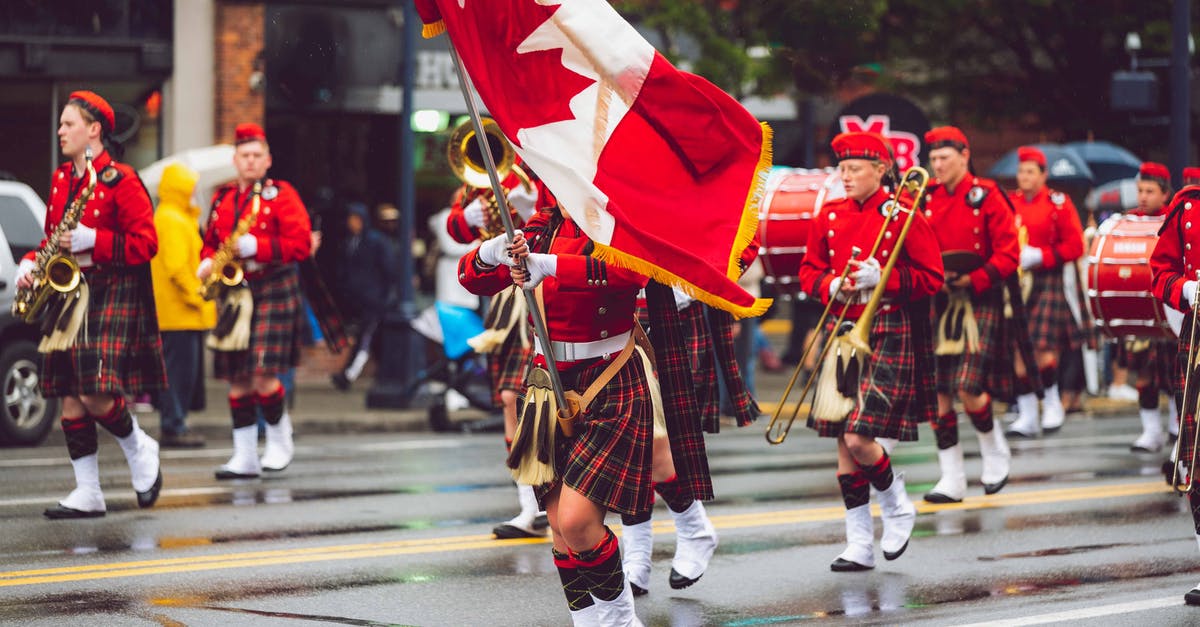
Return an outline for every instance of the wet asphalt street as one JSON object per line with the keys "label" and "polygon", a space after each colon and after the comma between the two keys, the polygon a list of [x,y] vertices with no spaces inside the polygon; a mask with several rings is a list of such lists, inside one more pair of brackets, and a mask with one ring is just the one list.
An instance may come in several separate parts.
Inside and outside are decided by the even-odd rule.
{"label": "wet asphalt street", "polygon": [[[497,434],[453,435],[422,433],[300,435],[296,462],[279,476],[233,483],[213,481],[212,470],[230,454],[221,439],[198,451],[164,451],[165,489],[157,507],[138,511],[118,447],[107,437],[101,441],[102,476],[110,513],[100,520],[45,522],[40,511],[69,491],[70,465],[57,439],[38,449],[0,449],[0,623],[26,625],[310,625],[562,625],[570,623],[545,540],[495,541],[490,528],[515,514],[515,493],[502,466],[503,443]],[[985,624],[1200,625],[1200,608],[1185,607],[1182,595],[1200,579],[1200,559],[1185,501],[1170,494],[1159,473],[1161,455],[1132,455],[1127,447],[1137,433],[1137,418],[1128,416],[1070,419],[1062,432],[1043,440],[1015,443],[1013,480],[1001,494],[984,498],[976,482],[963,505],[923,505],[908,553],[865,574],[833,573],[827,567],[843,546],[843,509],[835,482],[833,445],[798,426],[782,446],[767,446],[761,425],[708,438],[718,499],[708,507],[722,541],[706,575],[692,588],[675,592],[666,585],[674,543],[670,515],[658,504],[651,592],[637,601],[638,614],[647,625],[920,624],[938,625]],[[920,443],[902,444],[893,457],[916,501],[939,478],[932,438],[924,426]],[[977,478],[980,465],[973,430],[963,425],[969,479]]]}

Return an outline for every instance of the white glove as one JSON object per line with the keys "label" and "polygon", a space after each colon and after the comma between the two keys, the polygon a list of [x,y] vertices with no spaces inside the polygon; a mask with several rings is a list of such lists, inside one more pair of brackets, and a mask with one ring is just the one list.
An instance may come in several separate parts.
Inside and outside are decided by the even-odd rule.
{"label": "white glove", "polygon": [[71,233],[71,252],[75,253],[95,248],[96,234],[96,230],[79,223]]}
{"label": "white glove", "polygon": [[678,288],[672,288],[674,298],[677,309],[677,311],[683,311],[696,300]]}
{"label": "white glove", "polygon": [[240,258],[252,258],[256,255],[258,246],[257,237],[248,233],[240,236],[237,240],[237,246]]}
{"label": "white glove", "polygon": [[481,197],[478,197],[463,209],[464,218],[468,225],[475,228],[482,228],[484,225],[484,203]]}
{"label": "white glove", "polygon": [[525,260],[525,266],[529,276],[528,280],[521,287],[526,290],[532,290],[546,278],[556,276],[557,264],[557,254],[530,253]]}
{"label": "white glove", "polygon": [[16,274],[15,279],[18,283],[24,277],[30,274],[36,266],[36,263],[32,260],[22,258],[19,263]]}
{"label": "white glove", "polygon": [[1020,252],[1019,262],[1022,269],[1034,269],[1043,266],[1043,254],[1041,249],[1033,246],[1025,246]]}
{"label": "white glove", "polygon": [[1195,308],[1198,282],[1195,280],[1189,280],[1184,283],[1182,287],[1182,294],[1189,307]]}
{"label": "white glove", "polygon": [[[515,263],[509,253],[510,241],[505,233],[484,241],[479,247],[478,258],[484,264],[490,266],[508,265],[512,267]],[[515,230],[514,235],[522,234],[520,230]]]}
{"label": "white glove", "polygon": [[877,286],[881,277],[881,267],[879,261],[872,257],[864,261],[859,263],[856,270],[850,274],[854,284],[855,289],[862,290],[866,290],[871,289]]}
{"label": "white glove", "polygon": [[199,264],[196,273],[197,278],[202,280],[210,274],[211,274],[213,262],[211,258],[203,258]]}
{"label": "white glove", "polygon": [[506,199],[509,205],[523,221],[528,221],[535,211],[538,194],[536,187],[526,191],[523,185],[521,185],[508,192]]}
{"label": "white glove", "polygon": [[829,287],[830,301],[837,300],[844,302],[846,301],[845,295],[841,291],[841,286],[843,281],[842,277],[835,277],[832,281]]}

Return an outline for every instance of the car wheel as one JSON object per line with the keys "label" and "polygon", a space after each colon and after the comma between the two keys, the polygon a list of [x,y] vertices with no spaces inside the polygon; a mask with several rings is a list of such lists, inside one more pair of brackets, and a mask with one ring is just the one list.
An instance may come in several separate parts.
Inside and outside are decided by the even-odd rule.
{"label": "car wheel", "polygon": [[40,444],[46,437],[56,420],[58,412],[58,399],[48,399],[42,396],[39,385],[40,377],[41,357],[32,342],[19,340],[6,347],[0,354],[0,439],[4,444],[31,446]]}

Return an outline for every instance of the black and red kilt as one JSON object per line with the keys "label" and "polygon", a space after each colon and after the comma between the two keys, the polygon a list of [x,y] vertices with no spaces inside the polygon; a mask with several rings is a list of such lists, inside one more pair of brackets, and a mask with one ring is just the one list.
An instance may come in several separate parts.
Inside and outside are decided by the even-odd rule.
{"label": "black and red kilt", "polygon": [[[986,392],[996,396],[1011,388],[1013,378],[1010,358],[1006,359],[1005,354],[1009,349],[1005,341],[1002,293],[998,287],[981,294],[971,293],[972,308],[979,335],[979,346],[975,352],[958,355],[935,355],[937,371],[937,392],[952,395],[961,390],[974,395]],[[940,297],[935,308],[934,328],[938,328],[938,322],[949,300]]]}
{"label": "black and red kilt", "polygon": [[1130,340],[1117,342],[1116,361],[1119,366],[1135,372],[1138,379],[1149,378],[1152,386],[1160,391],[1173,395],[1176,391],[1173,387],[1178,377],[1176,361],[1178,350],[1176,340],[1151,340],[1147,349],[1131,351]]}
{"label": "black and red kilt", "polygon": [[89,305],[86,320],[73,347],[63,351],[55,351],[44,355],[40,388],[46,397],[59,397],[98,394],[129,395],[160,390],[166,387],[165,369],[148,264],[139,266],[110,266],[87,269],[84,273],[90,292]]}
{"label": "black and red kilt", "polygon": [[[883,437],[909,441],[918,440],[918,424],[927,413],[919,399],[918,389],[924,382],[916,366],[917,358],[914,348],[912,324],[907,310],[895,309],[877,315],[868,339],[873,353],[866,360],[858,391],[859,401],[845,420],[836,422],[819,420],[809,417],[807,425],[823,437],[838,437],[847,432],[878,438]],[[826,336],[833,331],[833,321],[826,323]]]}
{"label": "black and red kilt", "polygon": [[524,389],[525,379],[533,358],[532,337],[531,326],[523,320],[513,325],[511,330],[500,347],[487,355],[488,370],[493,385],[494,401],[497,406],[501,406],[500,392],[504,390],[519,392]]}
{"label": "black and red kilt", "polygon": [[[1172,400],[1176,403],[1176,408],[1182,410],[1186,371],[1186,367],[1193,323],[1193,312],[1189,312],[1184,319],[1181,333],[1175,348],[1174,371],[1171,380],[1174,386],[1171,395]],[[1192,457],[1197,423],[1195,413],[1185,416],[1180,410],[1179,454],[1176,459],[1190,463]],[[1193,382],[1194,388],[1200,382]]]}
{"label": "black and red kilt", "polygon": [[1059,352],[1078,349],[1083,345],[1084,333],[1075,320],[1066,298],[1063,275],[1063,268],[1033,271],[1033,283],[1026,309],[1029,313],[1030,333],[1034,349],[1038,351],[1054,351]]}
{"label": "black and red kilt", "polygon": [[301,290],[296,264],[285,264],[269,267],[261,273],[246,279],[250,287],[254,305],[248,349],[239,351],[214,351],[214,377],[223,380],[243,380],[252,376],[276,376],[294,367],[299,361],[300,296]]}
{"label": "black and red kilt", "polygon": [[[601,507],[624,514],[633,514],[649,511],[653,504],[651,461],[653,426],[653,408],[641,359],[634,354],[595,398],[583,415],[575,437],[569,439],[561,436],[556,440],[556,465],[558,480],[535,488],[539,503],[545,507],[545,497],[561,483],[578,492]],[[564,388],[582,393],[609,365],[609,359],[595,359],[560,371]]]}

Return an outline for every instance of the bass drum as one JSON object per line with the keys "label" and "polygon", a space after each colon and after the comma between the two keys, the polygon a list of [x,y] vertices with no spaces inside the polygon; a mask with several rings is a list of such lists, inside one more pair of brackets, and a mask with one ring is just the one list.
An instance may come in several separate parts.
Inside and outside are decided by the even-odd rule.
{"label": "bass drum", "polygon": [[1087,304],[1097,326],[1105,336],[1115,339],[1137,338],[1162,339],[1178,337],[1184,314],[1160,302],[1152,293],[1152,276],[1149,261],[1165,216],[1114,215],[1103,222],[1098,228],[1087,255],[1085,271]]}
{"label": "bass drum", "polygon": [[764,282],[772,285],[777,296],[785,298],[795,297],[802,300],[807,296],[799,291],[798,273],[814,218],[825,200],[845,197],[845,192],[836,170],[832,168],[815,169],[776,168],[768,179],[765,197],[760,211],[758,234],[760,246],[759,255],[762,260],[765,274]]}

